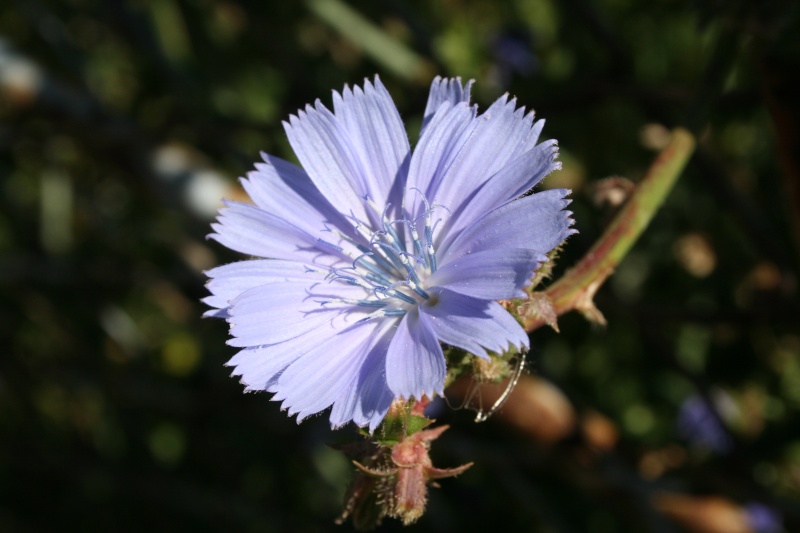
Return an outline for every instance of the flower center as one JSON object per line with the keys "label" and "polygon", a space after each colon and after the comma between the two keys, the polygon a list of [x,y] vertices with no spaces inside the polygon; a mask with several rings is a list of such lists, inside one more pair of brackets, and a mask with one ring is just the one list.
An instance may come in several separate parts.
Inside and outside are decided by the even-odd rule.
{"label": "flower center", "polygon": [[[424,282],[437,268],[434,240],[433,214],[438,206],[432,206],[422,194],[425,210],[421,216],[413,219],[401,208],[399,219],[389,219],[390,204],[380,211],[370,198],[365,199],[371,221],[360,220],[351,215],[354,225],[354,236],[349,236],[329,228],[325,231],[334,232],[342,240],[360,253],[349,258],[353,261],[350,266],[330,269],[328,280],[362,287],[366,292],[365,298],[329,300],[322,303],[341,303],[355,306],[379,308],[361,320],[391,316],[401,316],[418,303],[432,301],[432,297],[426,290]],[[344,248],[319,239],[320,243],[345,254]]]}

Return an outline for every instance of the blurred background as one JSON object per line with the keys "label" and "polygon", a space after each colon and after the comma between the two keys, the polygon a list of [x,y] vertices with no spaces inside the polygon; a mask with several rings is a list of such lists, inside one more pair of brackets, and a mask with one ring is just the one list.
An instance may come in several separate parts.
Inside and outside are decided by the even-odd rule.
{"label": "blurred background", "polygon": [[[564,169],[545,185],[572,188],[578,235],[567,241],[555,277],[589,249],[676,125],[691,128],[700,147],[654,222],[596,298],[609,325],[597,328],[575,313],[560,318],[560,335],[546,328],[534,331],[524,387],[532,392],[522,422],[504,413],[476,426],[469,412],[439,408],[437,418],[453,426],[432,451],[438,467],[476,461],[471,471],[431,492],[428,512],[414,529],[444,531],[497,529],[544,532],[800,532],[800,308],[797,285],[800,256],[800,4],[791,1],[653,0],[413,0],[264,2],[253,0],[5,0],[0,9],[0,531],[350,531],[351,525],[335,526],[351,466],[327,444],[354,438],[352,427],[332,433],[324,415],[298,425],[265,395],[247,394],[223,365],[232,355],[225,322],[201,318],[205,269],[240,258],[205,238],[221,197],[243,198],[236,182],[264,152],[293,159],[280,120],[317,97],[329,104],[331,91],[379,73],[401,112],[414,142],[433,75],[475,77],[474,100],[484,107],[507,90],[547,120],[546,137],[559,139]],[[381,529],[404,529],[389,519]]]}

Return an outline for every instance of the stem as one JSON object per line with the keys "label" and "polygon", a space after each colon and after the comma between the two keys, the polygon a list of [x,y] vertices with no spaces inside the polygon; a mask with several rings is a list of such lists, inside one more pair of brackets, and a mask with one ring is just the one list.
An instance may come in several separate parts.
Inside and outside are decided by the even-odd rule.
{"label": "stem", "polygon": [[[575,267],[567,271],[562,277],[541,293],[532,293],[533,305],[523,300],[517,300],[511,303],[519,305],[517,309],[524,328],[530,332],[545,324],[549,324],[556,328],[555,317],[574,309],[580,311],[590,320],[602,324],[606,322],[593,303],[595,293],[627,254],[666,198],[695,148],[695,138],[687,130],[679,128],[674,130],[669,144],[658,156],[633,194],[600,238]],[[547,304],[547,309],[542,308],[543,298]]]}

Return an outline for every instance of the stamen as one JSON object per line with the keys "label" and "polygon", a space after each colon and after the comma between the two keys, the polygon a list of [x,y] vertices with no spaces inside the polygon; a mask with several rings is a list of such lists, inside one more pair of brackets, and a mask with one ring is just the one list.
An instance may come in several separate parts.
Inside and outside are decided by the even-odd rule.
{"label": "stamen", "polygon": [[323,300],[318,301],[319,304],[323,306],[331,304],[342,304],[359,306],[370,307],[385,307],[388,303],[384,300],[361,300],[341,298],[333,298],[335,299]]}
{"label": "stamen", "polygon": [[343,248],[339,246],[324,240],[318,237],[317,242],[320,244],[326,246],[335,250],[339,252],[343,252]]}
{"label": "stamen", "polygon": [[374,312],[359,320],[358,323],[360,323],[376,318],[381,318],[389,316],[402,316],[406,314],[406,311],[401,309],[383,309]]}
{"label": "stamen", "polygon": [[400,238],[393,226],[395,224],[405,222],[402,220],[397,220],[389,221],[385,219],[383,221],[383,230],[386,242],[393,246],[395,249],[400,250],[400,249],[397,243],[401,242]]}
{"label": "stamen", "polygon": [[437,269],[437,264],[435,255],[435,251],[432,243],[429,242],[426,250],[428,258],[429,266],[431,273],[435,273]]}
{"label": "stamen", "polygon": [[365,246],[361,244],[357,245],[358,250],[369,256],[375,263],[375,265],[371,265],[373,268],[378,267],[382,270],[382,274],[391,272],[394,267],[387,261],[383,257],[376,255]]}
{"label": "stamen", "polygon": [[357,270],[359,266],[361,266],[368,270],[375,278],[375,280],[383,284],[388,285],[392,282],[385,278],[386,270],[379,268],[379,265],[373,264],[367,261],[367,259],[375,260],[374,254],[371,252],[365,252],[353,261],[352,266],[353,270]]}
{"label": "stamen", "polygon": [[414,281],[410,280],[408,282],[409,287],[422,297],[427,300],[430,298],[430,295],[420,287]]}
{"label": "stamen", "polygon": [[343,275],[338,272],[339,269],[333,269],[329,275],[329,279],[332,281],[340,280],[351,285],[358,286],[371,291],[376,287],[366,282],[363,276],[351,276]]}
{"label": "stamen", "polygon": [[375,288],[373,292],[377,295],[378,293],[382,293],[387,296],[397,298],[415,306],[418,302],[411,297],[393,288],[394,286],[407,283],[403,281],[392,285],[392,286],[380,288]]}
{"label": "stamen", "polygon": [[433,242],[433,231],[434,229],[431,223],[432,219],[431,215],[432,215],[434,208],[440,206],[431,206],[423,192],[416,188],[411,188],[420,194],[421,199],[425,206],[425,234],[426,244],[425,249],[427,261],[426,262],[432,273],[436,271],[437,267]]}
{"label": "stamen", "polygon": [[[390,255],[385,252],[383,248],[378,247],[379,255],[375,258],[380,257],[386,263],[382,266],[386,271],[387,273],[391,273],[397,268],[397,266]],[[370,250],[374,247],[376,243],[376,239],[381,236],[381,232],[376,232],[371,235],[364,234],[365,238],[369,244]]]}
{"label": "stamen", "polygon": [[384,242],[374,241],[370,243],[370,247],[376,248],[381,252],[383,257],[393,265],[392,271],[402,271],[406,269],[405,266],[400,258],[401,256],[398,249]]}
{"label": "stamen", "polygon": [[386,287],[392,285],[392,282],[384,277],[383,276],[366,273],[363,277],[368,280],[374,283],[378,286]]}
{"label": "stamen", "polygon": [[[418,305],[421,299],[429,300],[431,296],[423,287],[423,279],[436,270],[437,264],[435,255],[434,236],[436,228],[442,219],[434,220],[433,212],[441,206],[431,205],[420,190],[414,189],[420,194],[425,210],[417,219],[401,218],[392,221],[387,216],[391,208],[388,204],[380,211],[374,201],[365,195],[364,201],[368,209],[367,219],[372,220],[374,224],[359,220],[351,211],[350,218],[353,222],[354,235],[350,238],[334,228],[325,227],[325,231],[335,234],[345,248],[319,238],[320,245],[333,249],[352,260],[350,267],[331,269],[326,279],[357,286],[369,291],[370,296],[362,299],[338,298],[322,299],[321,305],[337,304],[350,306],[380,308],[361,320],[391,316],[402,316],[410,306]],[[397,224],[405,224],[407,233],[401,238]],[[419,229],[424,217],[424,235]],[[359,251],[360,255],[353,254],[350,245]]]}
{"label": "stamen", "polygon": [[408,223],[410,228],[412,240],[414,244],[415,253],[420,256],[422,266],[428,266],[427,261],[425,256],[425,252],[421,242],[419,238],[419,234],[414,223],[409,221]]}

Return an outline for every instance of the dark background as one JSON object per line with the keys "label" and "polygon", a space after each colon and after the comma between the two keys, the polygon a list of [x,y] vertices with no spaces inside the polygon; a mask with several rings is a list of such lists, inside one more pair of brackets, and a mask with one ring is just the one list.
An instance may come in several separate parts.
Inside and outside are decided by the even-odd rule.
{"label": "dark background", "polygon": [[[614,208],[596,201],[607,177],[641,178],[670,128],[682,124],[699,135],[699,150],[646,233],[597,297],[609,326],[595,328],[576,313],[562,317],[560,335],[544,329],[533,332],[529,368],[568,396],[580,419],[600,412],[613,446],[590,454],[580,429],[549,445],[494,420],[475,426],[467,413],[443,411],[439,419],[455,425],[436,445],[432,455],[440,467],[476,460],[474,469],[432,491],[429,510],[414,529],[440,531],[506,529],[544,532],[699,531],[697,517],[675,521],[657,510],[653,500],[663,491],[700,497],[720,496],[734,508],[757,505],[787,531],[800,531],[800,310],[797,287],[800,252],[800,115],[798,3],[789,1],[549,0],[350,1],[162,0],[5,0],[0,9],[0,531],[350,531],[350,526],[334,526],[351,467],[328,443],[354,437],[352,428],[331,432],[323,415],[298,425],[264,395],[247,394],[222,364],[233,355],[224,322],[202,319],[203,270],[239,257],[204,238],[220,196],[241,197],[234,179],[250,170],[260,150],[292,159],[280,121],[307,103],[379,72],[415,140],[431,78],[437,74],[477,79],[473,98],[484,107],[507,90],[548,120],[545,136],[559,139],[564,170],[550,177],[547,186],[572,187],[578,235],[570,239],[559,263],[559,272],[579,259],[613,216]],[[688,503],[689,514],[706,508]],[[387,520],[385,530],[403,529]]]}

